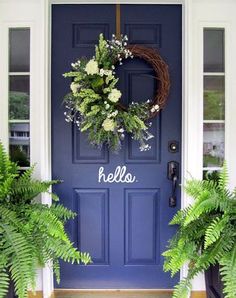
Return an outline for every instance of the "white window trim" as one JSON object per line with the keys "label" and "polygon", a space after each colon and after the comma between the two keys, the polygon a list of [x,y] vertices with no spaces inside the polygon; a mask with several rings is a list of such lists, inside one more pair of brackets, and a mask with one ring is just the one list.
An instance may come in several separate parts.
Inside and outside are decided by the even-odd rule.
{"label": "white window trim", "polygon": [[[230,74],[230,65],[232,57],[230,59],[230,39],[233,38],[231,31],[231,26],[230,22],[199,22],[199,42],[200,40],[198,52],[199,61],[198,59],[199,69],[199,78],[202,78],[201,81],[199,81],[197,89],[199,98],[201,98],[201,118],[202,126],[204,122],[207,122],[203,118],[203,114],[204,99],[203,95],[204,93],[203,78],[206,74],[203,70],[204,61],[203,52],[203,47],[204,43],[203,38],[203,33],[205,28],[217,28],[224,29],[224,39],[225,61],[224,59],[225,65],[225,70],[222,74],[224,75],[225,79],[225,120],[221,121],[219,119],[218,123],[225,123],[225,159],[228,165],[233,164],[231,163],[230,152],[232,147],[232,143],[236,137],[232,138],[231,125],[232,117],[230,117],[232,113],[232,109],[234,108],[232,104],[232,100],[234,97],[231,86],[232,86],[233,82],[230,82],[232,77]],[[202,128],[201,133],[202,145],[201,152],[203,152],[203,126]],[[235,186],[231,178],[230,186],[231,188]],[[230,167],[228,171],[232,171]]]}

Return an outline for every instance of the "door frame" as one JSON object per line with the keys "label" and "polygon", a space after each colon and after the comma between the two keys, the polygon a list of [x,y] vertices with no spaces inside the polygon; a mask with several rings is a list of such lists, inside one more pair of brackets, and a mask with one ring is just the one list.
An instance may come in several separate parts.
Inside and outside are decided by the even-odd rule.
{"label": "door frame", "polygon": [[[226,92],[225,157],[228,163],[230,182],[230,187],[235,186],[236,174],[234,166],[236,162],[235,148],[236,144],[235,133],[236,129],[235,104],[236,91],[233,80],[236,76],[236,58],[233,54],[236,49],[236,40],[234,36],[236,28],[236,20],[234,14],[236,4],[234,0],[227,0],[223,2],[219,0],[171,0],[154,1],[134,0],[125,1],[119,0],[119,4],[178,4],[182,5],[183,18],[182,27],[183,34],[182,39],[183,66],[182,79],[183,84],[182,119],[182,181],[188,177],[190,172],[193,177],[202,178],[202,106],[203,94],[202,77],[203,73],[202,69],[203,55],[202,50],[203,46],[202,27],[221,27],[226,29],[226,38],[225,42],[226,50],[226,84],[225,88]],[[8,149],[8,29],[14,27],[29,27],[31,31],[31,59],[32,63],[30,83],[32,92],[31,97],[31,156],[31,163],[37,163],[36,176],[40,179],[51,179],[51,152],[50,83],[51,27],[51,4],[99,4],[103,1],[55,0],[0,0],[0,11],[4,12],[0,17],[0,39],[2,43],[0,50],[0,80],[1,84],[0,93],[0,139]],[[53,290],[52,275],[47,267],[43,272],[39,270],[37,285],[37,290],[43,290],[44,297],[48,298]],[[193,281],[193,290],[204,290],[203,275]],[[180,205],[183,208],[191,202],[183,192]],[[42,203],[50,203],[50,197],[42,196]],[[116,0],[111,1],[107,0],[106,4],[117,4]],[[180,275],[185,276],[186,271],[184,267]]]}
{"label": "door frame", "polygon": [[[85,0],[45,0],[49,3],[46,7],[46,14],[47,18],[45,27],[50,29],[45,32],[46,39],[47,57],[48,64],[47,77],[46,81],[49,82],[47,90],[48,90],[47,99],[49,110],[48,120],[49,120],[48,126],[50,127],[48,138],[51,140],[51,126],[49,125],[51,121],[51,54],[52,54],[51,50],[52,14],[52,5],[57,4],[57,5],[64,4],[87,4],[91,5],[96,4],[152,4],[161,5],[159,4],[171,5],[175,5],[177,4],[182,6],[182,117],[181,146],[181,181],[188,175],[189,167],[188,153],[191,148],[188,148],[191,142],[187,142],[188,130],[189,125],[186,125],[189,119],[188,107],[186,103],[189,88],[188,87],[190,82],[188,73],[189,67],[188,68],[189,58],[188,54],[189,52],[190,23],[191,0],[161,0],[163,1],[155,0],[148,1],[142,0],[136,1],[128,0],[122,0],[117,3],[115,0],[110,0],[105,3],[99,0],[83,1]],[[43,277],[42,281],[44,297],[48,297],[47,295],[53,291],[53,282],[52,271],[48,268],[44,268],[42,275]],[[187,200],[183,191],[181,191],[181,209],[187,207]],[[183,267],[180,273],[180,280],[187,273],[187,267]],[[51,141],[46,147],[47,153],[52,152],[51,151]],[[51,203],[50,197],[46,197],[46,203]],[[49,158],[50,164],[50,176],[51,174],[51,157],[47,154]],[[50,279],[51,284],[48,283]]]}

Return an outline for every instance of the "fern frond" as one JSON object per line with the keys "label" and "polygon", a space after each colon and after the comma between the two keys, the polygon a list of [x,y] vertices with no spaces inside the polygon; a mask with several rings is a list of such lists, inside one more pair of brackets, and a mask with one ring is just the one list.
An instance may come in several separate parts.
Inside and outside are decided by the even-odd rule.
{"label": "fern frond", "polygon": [[177,244],[177,245],[170,249],[164,252],[162,255],[166,257],[163,268],[164,268],[164,272],[169,271],[171,272],[171,276],[174,276],[182,267],[186,262],[194,257],[196,250],[196,244],[193,242],[189,242],[187,243],[181,239],[180,238]]}
{"label": "fern frond", "polygon": [[226,161],[224,161],[223,166],[219,174],[219,179],[218,183],[220,188],[223,189],[227,188],[228,183],[229,179],[227,167]]}
{"label": "fern frond", "polygon": [[19,220],[15,211],[11,210],[3,205],[0,205],[0,217],[2,221],[16,228],[18,228],[23,225],[23,222]]}
{"label": "fern frond", "polygon": [[216,194],[212,193],[211,195],[206,195],[206,196],[203,200],[203,197],[201,197],[201,200],[197,201],[192,205],[190,210],[184,221],[184,226],[188,225],[190,223],[198,218],[204,213],[209,213],[213,211],[217,211],[219,207],[219,204],[218,197]]}
{"label": "fern frond", "polygon": [[30,182],[24,179],[23,179],[19,181],[15,181],[14,185],[12,187],[12,194],[13,200],[17,202],[21,201],[26,201],[27,203],[32,200],[37,196],[42,193],[47,193],[50,186],[57,183],[57,181],[45,181],[31,180]]}
{"label": "fern frond", "polygon": [[234,244],[235,239],[232,236],[232,232],[231,234],[229,230],[229,235],[226,236],[224,235],[217,240],[214,244],[215,245],[210,246],[206,249],[202,255],[200,255],[196,263],[196,267],[199,272],[203,271],[207,269],[208,269],[211,264],[214,265],[221,259],[224,254],[229,252],[232,248]]}
{"label": "fern frond", "polygon": [[39,206],[38,210],[35,209],[31,211],[29,215],[30,217],[30,223],[33,225],[38,225],[38,228],[44,231],[44,230],[48,231],[46,233],[51,236],[57,238],[57,237],[66,242],[70,242],[69,238],[65,232],[64,225],[48,208],[44,208],[43,206]]}
{"label": "fern frond", "polygon": [[188,195],[195,199],[195,200],[199,200],[203,195],[203,200],[205,196],[211,194],[212,190],[216,189],[217,185],[218,184],[214,181],[209,181],[192,179],[187,181],[185,186],[184,189]]}
{"label": "fern frond", "polygon": [[92,260],[91,255],[90,257],[89,253],[86,253],[80,252],[80,256],[81,262],[85,264],[86,265],[92,263],[93,263]]}
{"label": "fern frond", "polygon": [[188,298],[189,296],[189,292],[190,292],[192,287],[191,284],[191,280],[188,278],[184,278],[174,287],[174,291],[172,297],[173,298]]}
{"label": "fern frond", "polygon": [[204,247],[205,249],[214,243],[218,240],[220,236],[222,231],[225,229],[227,224],[229,220],[229,217],[230,216],[226,215],[221,218],[219,217],[214,218],[211,223],[206,230],[205,234],[205,238]]}
{"label": "fern frond", "polygon": [[55,275],[56,279],[56,281],[59,285],[60,281],[60,265],[58,259],[55,259],[53,262],[53,271]]}
{"label": "fern frond", "polygon": [[226,298],[232,298],[236,297],[236,250],[236,246],[235,246],[232,251],[229,252],[222,257],[219,262],[221,267],[220,268],[220,272],[224,286],[223,293],[224,291],[225,297]]}
{"label": "fern frond", "polygon": [[60,258],[66,262],[71,262],[72,264],[76,262],[76,263],[80,263],[81,259],[80,256],[80,252],[75,248],[74,248],[72,243],[63,241],[61,239],[49,237],[46,241],[46,245],[45,247],[46,251],[48,251],[52,252],[55,256],[55,257]]}
{"label": "fern frond", "polygon": [[[79,252],[70,241],[64,226],[67,220],[75,217],[75,213],[60,205],[43,205],[37,202],[36,197],[42,193],[50,193],[50,187],[61,181],[40,181],[32,178],[34,169],[34,166],[20,174],[18,165],[10,161],[8,155],[0,142],[0,298],[4,298],[8,289],[9,280],[13,281],[16,293],[19,298],[26,298],[29,285],[34,290],[36,283],[36,270],[39,265],[45,266],[47,262],[54,261],[57,278],[59,279],[59,258],[69,262],[81,262],[85,263],[92,262],[88,254]],[[51,194],[54,199],[58,200],[57,195]]]}
{"label": "fern frond", "polygon": [[[214,176],[218,179],[199,181],[194,179],[187,182],[185,188],[186,193],[195,199],[194,203],[188,208],[178,212],[169,224],[179,224],[179,230],[169,243],[168,250],[163,254],[165,257],[164,270],[169,271],[173,274],[180,270],[181,264],[185,261],[189,262],[188,274],[187,278],[181,281],[175,289],[173,297],[178,298],[187,297],[191,287],[191,279],[199,273],[218,263],[221,265],[221,273],[224,284],[224,293],[226,298],[236,298],[236,232],[235,228],[236,220],[236,191],[231,192],[227,187],[228,181],[228,174],[225,162],[219,177]],[[191,251],[189,243],[193,243]]]}
{"label": "fern frond", "polygon": [[185,209],[179,210],[177,212],[173,218],[170,222],[169,224],[172,225],[178,225],[182,224],[183,220],[184,221],[188,214],[191,208],[191,206],[187,207]]}
{"label": "fern frond", "polygon": [[32,278],[30,274],[31,270],[30,271],[31,263],[31,250],[27,241],[24,236],[16,231],[12,228],[6,225],[0,224],[4,230],[8,245],[5,250],[5,254],[10,256],[11,260],[9,268],[10,275],[15,285],[16,290],[16,294],[21,298],[27,298],[27,293],[28,284]]}
{"label": "fern frond", "polygon": [[14,163],[10,161],[9,157],[6,152],[2,143],[0,142],[0,178],[0,182],[4,180],[11,175],[18,175],[19,173],[19,167]]}
{"label": "fern frond", "polygon": [[59,219],[67,220],[75,218],[76,214],[76,213],[73,212],[62,205],[54,204],[53,203],[50,207],[50,209],[56,217],[61,218]]}
{"label": "fern frond", "polygon": [[6,270],[6,268],[2,267],[0,263],[0,298],[2,298],[6,297],[8,291],[9,283],[9,276]]}

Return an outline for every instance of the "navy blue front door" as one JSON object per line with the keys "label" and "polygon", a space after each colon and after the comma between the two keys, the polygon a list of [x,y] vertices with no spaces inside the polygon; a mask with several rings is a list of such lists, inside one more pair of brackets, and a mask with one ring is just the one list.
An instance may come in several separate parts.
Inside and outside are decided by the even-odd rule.
{"label": "navy blue front door", "polygon": [[[88,143],[85,135],[80,133],[76,127],[65,122],[63,112],[62,98],[69,90],[69,81],[61,76],[70,68],[70,63],[82,56],[92,57],[100,32],[110,39],[116,28],[116,5],[53,5],[52,10],[52,156],[53,178],[63,179],[63,183],[55,188],[63,204],[78,213],[78,217],[67,226],[72,240],[78,248],[91,254],[93,262],[90,266],[62,264],[60,288],[172,288],[176,281],[163,271],[163,258],[161,254],[165,249],[168,239],[175,233],[175,228],[168,226],[168,222],[180,207],[180,188],[177,189],[177,206],[173,208],[169,207],[172,183],[167,178],[167,163],[172,160],[180,162],[180,150],[174,153],[169,148],[170,141],[176,141],[179,149],[181,146],[181,5],[121,5],[120,24],[121,33],[128,35],[130,44],[140,44],[158,49],[163,58],[169,66],[171,82],[171,88],[167,106],[152,122],[151,130],[155,137],[150,142],[152,147],[150,151],[140,152],[138,144],[127,136],[121,151],[116,155],[104,148],[100,150],[92,148]],[[122,66],[117,68],[117,75],[120,79],[119,86],[123,94],[122,99],[124,103],[131,101],[144,101],[153,98],[156,82],[153,77],[153,69],[144,61],[136,58],[125,62]],[[107,180],[107,175],[119,170],[130,174],[131,179],[130,183],[121,179]]]}

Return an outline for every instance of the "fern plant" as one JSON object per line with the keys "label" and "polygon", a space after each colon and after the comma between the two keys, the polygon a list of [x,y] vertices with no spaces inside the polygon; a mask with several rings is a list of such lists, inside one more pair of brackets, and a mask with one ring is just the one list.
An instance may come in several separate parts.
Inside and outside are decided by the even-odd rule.
{"label": "fern plant", "polygon": [[[64,226],[66,221],[75,217],[76,214],[59,204],[45,205],[38,202],[35,198],[40,194],[45,192],[49,193],[49,187],[60,181],[41,181],[31,178],[35,167],[32,167],[21,174],[18,165],[10,160],[4,149],[0,142],[0,298],[4,298],[8,290],[10,280],[13,281],[16,293],[19,298],[23,298],[27,297],[27,291],[29,287],[34,289],[36,282],[36,269],[40,266],[45,266],[47,262],[53,262],[54,271],[58,282],[60,282],[59,259],[73,263],[77,263],[82,262],[86,264],[90,262],[90,256],[86,253],[82,253],[74,248],[65,231]],[[54,201],[58,201],[58,197],[54,194],[50,193]]]}
{"label": "fern plant", "polygon": [[185,209],[178,211],[170,223],[172,225],[180,225],[176,234],[170,241],[167,249],[163,254],[165,258],[164,267],[164,271],[170,271],[172,276],[177,273],[186,262],[189,263],[187,276],[174,288],[173,298],[183,298],[188,297],[191,287],[191,281],[198,273],[208,269],[212,265],[219,263],[221,277],[224,286],[223,291],[226,298],[236,298],[236,199],[236,188],[232,193],[227,189],[228,179],[228,174],[226,164],[224,164],[217,180],[191,180],[187,181],[185,188],[186,193],[194,199],[193,204]]}

